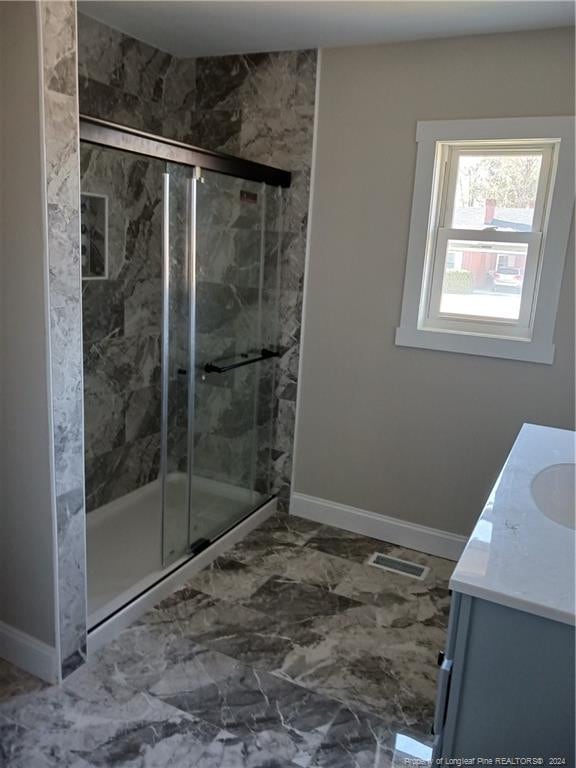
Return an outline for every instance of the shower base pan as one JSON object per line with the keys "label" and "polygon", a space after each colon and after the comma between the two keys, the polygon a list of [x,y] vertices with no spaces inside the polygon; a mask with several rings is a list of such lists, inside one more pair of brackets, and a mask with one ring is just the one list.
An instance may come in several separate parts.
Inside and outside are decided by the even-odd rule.
{"label": "shower base pan", "polygon": [[[196,476],[192,482],[195,511],[191,525],[191,540],[219,537],[197,556],[187,553],[163,569],[161,556],[162,524],[161,486],[159,481],[155,481],[87,514],[88,630],[93,630],[125,607],[145,596],[145,611],[163,597],[154,586],[171,580],[167,594],[239,540],[275,510],[275,499],[268,500],[244,489]],[[178,548],[187,529],[183,499],[186,477],[175,474],[168,477],[166,542],[168,551]]]}

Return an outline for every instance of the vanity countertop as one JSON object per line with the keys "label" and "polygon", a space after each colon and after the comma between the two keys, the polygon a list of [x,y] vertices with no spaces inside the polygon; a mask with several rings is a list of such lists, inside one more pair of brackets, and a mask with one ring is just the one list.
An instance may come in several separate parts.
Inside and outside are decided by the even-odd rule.
{"label": "vanity countertop", "polygon": [[[532,494],[532,481],[541,471],[553,465],[574,464],[576,432],[561,429],[525,424],[522,428],[450,580],[450,589],[561,622],[575,624],[575,530],[551,519],[541,512]],[[565,468],[567,477],[573,477],[571,469]]]}

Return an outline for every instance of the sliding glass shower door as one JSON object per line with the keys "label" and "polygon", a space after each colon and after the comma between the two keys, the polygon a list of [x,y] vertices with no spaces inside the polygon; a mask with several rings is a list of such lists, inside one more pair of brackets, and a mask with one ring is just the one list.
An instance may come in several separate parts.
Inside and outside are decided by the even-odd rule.
{"label": "sliding glass shower door", "polygon": [[165,316],[168,338],[164,363],[165,419],[168,426],[164,438],[164,560],[166,564],[185,554],[199,551],[269,498],[273,410],[272,405],[277,353],[277,286],[279,222],[279,191],[266,185],[216,173],[168,165],[165,215],[169,224],[164,245],[166,257]]}
{"label": "sliding glass shower door", "polygon": [[278,345],[278,300],[282,198],[280,188],[108,146],[81,143],[85,444],[89,612],[91,627],[161,579],[167,567],[197,553],[265,502],[271,496]]}

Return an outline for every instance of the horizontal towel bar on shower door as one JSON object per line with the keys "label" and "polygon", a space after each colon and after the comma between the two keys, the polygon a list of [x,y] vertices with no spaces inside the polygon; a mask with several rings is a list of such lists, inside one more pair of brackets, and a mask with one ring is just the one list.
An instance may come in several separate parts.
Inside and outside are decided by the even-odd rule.
{"label": "horizontal towel bar on shower door", "polygon": [[280,356],[278,352],[266,349],[262,349],[259,354],[255,353],[257,355],[251,358],[248,353],[240,355],[240,359],[233,361],[227,363],[223,361],[222,362],[208,363],[204,366],[204,371],[207,373],[223,373],[248,365],[265,360],[278,357]]}
{"label": "horizontal towel bar on shower door", "polygon": [[[265,349],[262,349],[260,353],[255,357],[249,357],[249,353],[245,353],[239,356],[241,359],[226,363],[222,362],[218,363],[208,363],[204,365],[203,370],[206,373],[224,373],[247,365],[273,358],[280,357],[280,353]],[[179,368],[177,372],[180,375],[187,375],[187,369],[183,368]]]}

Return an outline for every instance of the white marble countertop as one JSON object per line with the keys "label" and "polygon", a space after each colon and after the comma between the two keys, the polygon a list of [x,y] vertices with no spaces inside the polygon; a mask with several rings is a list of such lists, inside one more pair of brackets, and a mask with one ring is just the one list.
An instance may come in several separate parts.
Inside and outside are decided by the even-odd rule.
{"label": "white marble countertop", "polygon": [[564,623],[575,624],[575,531],[548,518],[539,509],[531,494],[531,481],[542,470],[551,465],[575,463],[575,433],[571,431],[526,424],[522,428],[452,576],[450,586],[453,590]]}

